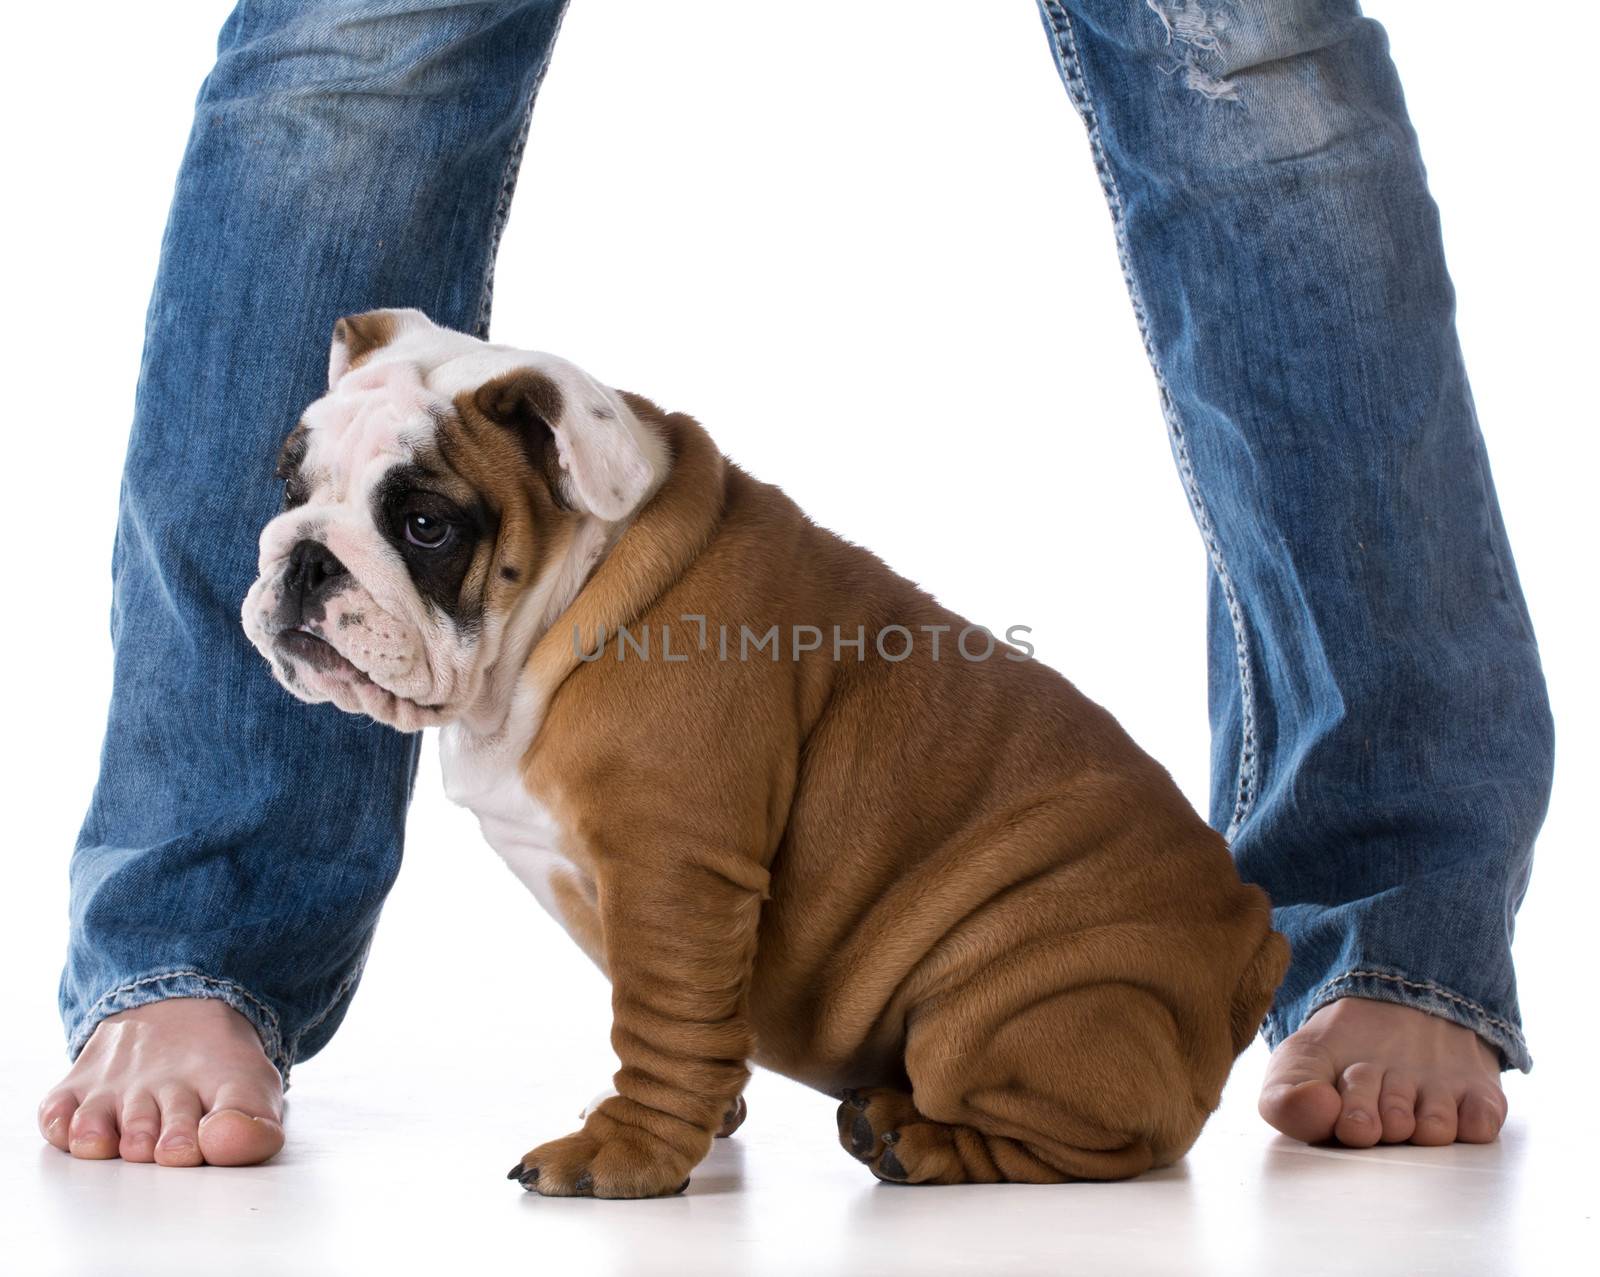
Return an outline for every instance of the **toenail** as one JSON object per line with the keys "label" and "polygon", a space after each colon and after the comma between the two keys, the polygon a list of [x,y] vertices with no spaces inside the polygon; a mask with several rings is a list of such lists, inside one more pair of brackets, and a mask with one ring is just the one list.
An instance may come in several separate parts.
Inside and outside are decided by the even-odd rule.
{"label": "toenail", "polygon": [[1366,1123],[1369,1119],[1366,1111],[1357,1110],[1344,1114],[1344,1120],[1354,1123]]}
{"label": "toenail", "polygon": [[881,1138],[883,1143],[891,1145],[898,1142],[900,1138],[900,1134],[897,1130],[892,1130],[883,1134]]}
{"label": "toenail", "polygon": [[160,1147],[166,1151],[183,1152],[191,1150],[195,1147],[194,1142],[186,1137],[176,1136],[171,1136],[161,1142]]}

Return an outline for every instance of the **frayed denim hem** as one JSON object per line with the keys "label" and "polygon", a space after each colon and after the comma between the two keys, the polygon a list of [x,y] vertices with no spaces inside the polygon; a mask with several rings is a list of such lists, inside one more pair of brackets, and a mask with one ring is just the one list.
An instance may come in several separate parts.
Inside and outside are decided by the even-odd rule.
{"label": "frayed denim hem", "polygon": [[287,1090],[291,1058],[285,1048],[277,1014],[265,1002],[237,983],[192,970],[175,970],[147,975],[123,984],[102,995],[70,1029],[68,1052],[70,1059],[76,1059],[99,1022],[111,1015],[155,1002],[176,998],[209,998],[223,1001],[250,1021],[260,1037],[264,1051],[279,1073]]}
{"label": "frayed denim hem", "polygon": [[1366,968],[1347,971],[1326,981],[1305,999],[1299,1021],[1293,1024],[1275,1008],[1266,1018],[1261,1032],[1273,1050],[1319,1009],[1343,997],[1358,997],[1413,1007],[1470,1029],[1499,1051],[1502,1070],[1530,1071],[1533,1063],[1521,1029],[1504,1018],[1493,1015],[1484,1006],[1433,981],[1415,979],[1395,971]]}

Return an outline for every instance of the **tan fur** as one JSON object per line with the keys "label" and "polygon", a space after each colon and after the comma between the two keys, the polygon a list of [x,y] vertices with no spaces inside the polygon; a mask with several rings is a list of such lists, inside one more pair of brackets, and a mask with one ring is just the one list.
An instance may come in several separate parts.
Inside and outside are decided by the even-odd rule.
{"label": "tan fur", "polygon": [[546,566],[561,554],[577,522],[556,497],[547,481],[530,481],[527,456],[513,433],[486,416],[479,406],[480,395],[458,394],[453,418],[440,423],[436,438],[437,459],[460,481],[460,491],[450,493],[465,504],[481,496],[498,515],[498,535],[482,545],[462,590],[464,597],[481,601],[482,608],[504,614],[516,596],[539,578]]}
{"label": "tan fur", "polygon": [[[613,982],[616,1089],[572,1136],[533,1149],[512,1173],[542,1193],[645,1196],[679,1189],[737,1103],[750,1060],[843,1098],[839,1139],[880,1177],[920,1182],[1117,1178],[1172,1162],[1190,1147],[1266,1009],[1288,959],[1262,891],[1240,883],[1224,843],[1106,712],[1038,661],[962,661],[952,648],[964,622],[868,553],[813,525],[785,495],[725,462],[696,423],[629,395],[628,404],[670,443],[671,473],[531,656],[525,677],[553,690],[523,765],[526,786],[568,830],[573,869],[555,888],[562,920]],[[464,451],[481,453],[468,482],[490,486],[499,505],[526,510],[527,525],[494,551],[533,569],[533,525],[562,526],[553,501],[510,493],[508,473],[537,494],[544,480],[476,426],[472,405],[460,400]],[[865,660],[823,649],[792,657],[717,660],[715,625],[866,630]],[[879,659],[870,636],[887,626],[951,625],[937,663],[923,641],[899,664]],[[617,657],[617,626],[657,636],[669,624],[683,663]],[[516,585],[488,576],[489,607],[503,607],[534,575]],[[579,661],[573,636],[591,652],[603,627],[609,646],[596,662]],[[714,628],[708,652],[697,650],[692,614]]]}

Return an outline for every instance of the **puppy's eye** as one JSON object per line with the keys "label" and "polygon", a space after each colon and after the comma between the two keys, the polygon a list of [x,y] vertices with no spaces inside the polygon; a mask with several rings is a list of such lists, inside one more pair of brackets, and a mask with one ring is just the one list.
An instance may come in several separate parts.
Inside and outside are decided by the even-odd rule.
{"label": "puppy's eye", "polygon": [[419,512],[407,514],[404,520],[404,534],[407,541],[413,545],[426,549],[436,549],[445,544],[451,534],[452,529],[450,524],[434,516]]}

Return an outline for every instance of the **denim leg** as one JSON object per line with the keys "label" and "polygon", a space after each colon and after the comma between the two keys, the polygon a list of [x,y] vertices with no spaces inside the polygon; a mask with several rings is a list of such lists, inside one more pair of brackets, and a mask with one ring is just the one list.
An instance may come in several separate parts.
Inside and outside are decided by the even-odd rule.
{"label": "denim leg", "polygon": [[535,94],[562,16],[564,0],[480,3],[434,0],[243,0],[225,23],[179,175],[148,319],[113,560],[114,687],[99,779],[71,866],[71,936],[60,1001],[73,1056],[103,1016],[169,996],[219,997],[252,1020],[280,1072],[322,1047],[342,1018],[401,857],[403,822],[416,762],[416,739],[324,707],[305,708],[279,689],[241,631],[238,610],[255,571],[257,533],[278,507],[273,457],[300,409],[325,388],[327,343],[337,316],[379,306],[418,306],[448,326],[486,331],[494,256]]}
{"label": "denim leg", "polygon": [[1505,1067],[1528,1068],[1509,947],[1552,777],[1552,727],[1537,651],[1501,521],[1458,345],[1439,225],[1384,33],[1349,0],[1039,0],[1062,79],[1087,126],[1180,472],[1210,559],[1210,704],[1213,733],[1212,822],[1230,836],[1242,874],[1269,890],[1295,958],[1264,1029],[1274,1046],[1320,1006],[1347,994],[1408,1004],[1466,1025],[1499,1049]]}

